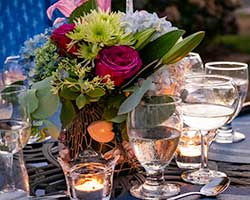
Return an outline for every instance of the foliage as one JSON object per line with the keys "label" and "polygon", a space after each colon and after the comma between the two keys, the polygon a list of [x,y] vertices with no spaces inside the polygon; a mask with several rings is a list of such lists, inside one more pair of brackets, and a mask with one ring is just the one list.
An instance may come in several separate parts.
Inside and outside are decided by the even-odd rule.
{"label": "foliage", "polygon": [[[95,6],[92,1],[83,5],[70,15],[70,24],[64,24],[55,29],[46,43],[36,51],[34,83],[32,86],[25,99],[32,101],[30,107],[31,116],[35,120],[42,120],[49,130],[54,130],[54,126],[46,119],[58,110],[59,100],[62,104],[61,111],[61,120],[63,127],[67,127],[72,121],[80,110],[86,106],[97,102],[103,105],[103,119],[109,121],[117,123],[122,123],[126,118],[126,114],[138,105],[142,97],[149,89],[152,81],[150,75],[157,70],[163,65],[174,63],[180,60],[196,47],[200,43],[204,36],[204,32],[198,32],[187,37],[182,40],[185,31],[173,27],[170,22],[163,18],[159,18],[156,14],[152,14],[145,11],[141,12],[128,13],[118,12],[106,12],[99,10],[90,10]],[[126,91],[130,90],[130,94],[128,97]]]}

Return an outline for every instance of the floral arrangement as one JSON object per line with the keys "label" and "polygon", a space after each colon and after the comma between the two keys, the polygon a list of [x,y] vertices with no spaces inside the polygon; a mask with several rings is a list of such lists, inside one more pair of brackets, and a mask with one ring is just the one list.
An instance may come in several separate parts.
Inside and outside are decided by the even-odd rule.
{"label": "floral arrangement", "polygon": [[138,11],[125,13],[121,12],[110,12],[110,6],[97,3],[93,0],[89,0],[75,9],[70,15],[66,13],[68,19],[66,23],[62,23],[52,30],[46,42],[36,50],[35,61],[35,67],[33,71],[33,83],[24,100],[28,107],[31,117],[38,127],[42,126],[56,138],[59,136],[59,129],[48,119],[59,110],[63,132],[60,136],[61,140],[76,150],[71,155],[73,156],[83,149],[91,145],[105,153],[119,144],[128,145],[123,140],[126,136],[124,123],[128,112],[135,108],[144,94],[152,87],[152,80],[151,75],[163,66],[173,64],[180,60],[197,46],[204,36],[204,32],[198,32],[183,39],[184,31],[172,26],[165,18],[159,18],[156,14],[152,14],[145,11]]}

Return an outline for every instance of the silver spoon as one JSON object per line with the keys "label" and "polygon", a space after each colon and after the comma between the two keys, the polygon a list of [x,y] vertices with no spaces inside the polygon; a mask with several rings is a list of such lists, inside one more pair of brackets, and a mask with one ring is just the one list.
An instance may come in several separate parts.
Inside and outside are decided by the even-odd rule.
{"label": "silver spoon", "polygon": [[214,179],[210,182],[202,187],[199,192],[190,192],[179,195],[169,198],[167,199],[170,200],[174,200],[188,196],[193,195],[198,195],[211,196],[215,196],[225,191],[228,187],[230,183],[230,179],[227,177],[219,177],[221,178],[216,178]]}

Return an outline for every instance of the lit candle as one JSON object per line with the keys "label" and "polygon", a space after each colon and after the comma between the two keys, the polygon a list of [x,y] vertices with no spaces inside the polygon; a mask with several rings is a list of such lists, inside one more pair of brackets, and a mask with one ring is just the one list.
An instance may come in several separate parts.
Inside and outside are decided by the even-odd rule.
{"label": "lit candle", "polygon": [[80,184],[74,185],[75,193],[77,198],[81,200],[83,199],[85,200],[89,199],[94,200],[101,200],[103,195],[104,184],[98,181],[97,179],[93,178],[92,179],[82,180],[80,181],[79,179]]}
{"label": "lit candle", "polygon": [[180,153],[183,156],[189,157],[193,157],[200,156],[201,154],[201,152],[200,145],[184,145],[179,147]]}

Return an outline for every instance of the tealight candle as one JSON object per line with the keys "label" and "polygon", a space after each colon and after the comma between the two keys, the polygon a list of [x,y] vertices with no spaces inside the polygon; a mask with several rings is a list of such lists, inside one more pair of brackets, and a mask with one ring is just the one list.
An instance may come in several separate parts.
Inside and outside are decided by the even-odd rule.
{"label": "tealight candle", "polygon": [[89,199],[98,200],[102,199],[103,194],[104,184],[98,181],[97,179],[94,178],[86,180],[81,180],[79,181],[84,183],[77,185],[74,186],[75,191],[75,195],[76,195],[78,199]]}
{"label": "tealight candle", "polygon": [[89,200],[87,199],[96,200],[109,200],[111,195],[112,187],[112,185],[113,169],[106,165],[102,163],[92,162],[86,163],[88,162],[85,163],[77,164],[72,167],[70,172],[70,176],[71,184],[70,182],[71,194],[72,198],[78,200]]}
{"label": "tealight candle", "polygon": [[180,139],[180,141],[178,147],[176,151],[176,162],[179,168],[196,168],[200,167],[201,159],[201,152],[200,137],[198,133],[196,131],[192,130],[185,130],[182,135]]}

